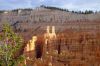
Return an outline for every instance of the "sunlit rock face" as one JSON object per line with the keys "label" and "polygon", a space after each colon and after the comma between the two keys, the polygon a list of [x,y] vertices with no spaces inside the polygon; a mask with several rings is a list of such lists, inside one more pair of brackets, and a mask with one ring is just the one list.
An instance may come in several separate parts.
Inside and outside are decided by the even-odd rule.
{"label": "sunlit rock face", "polygon": [[26,51],[28,52],[29,51],[35,50],[35,43],[37,39],[37,36],[33,36],[32,39],[33,40],[30,40],[26,47]]}
{"label": "sunlit rock face", "polygon": [[47,25],[47,30],[44,36],[46,40],[51,39],[55,39],[56,38],[55,27],[56,26],[51,26],[51,30],[49,25],[48,27]]}
{"label": "sunlit rock face", "polygon": [[[37,57],[39,56],[37,55],[42,55],[40,56],[39,57],[41,57],[44,52],[47,52],[49,49],[49,52],[52,48],[51,47],[51,43],[55,43],[53,42],[57,40],[54,39],[56,39],[56,35],[55,26],[47,26],[46,30],[46,34],[45,32],[44,36],[40,37],[42,36],[33,36],[31,40],[30,39],[26,46],[25,51],[27,52],[31,52],[29,51],[35,52],[36,57]],[[48,44],[48,45],[47,46],[47,44]]]}
{"label": "sunlit rock face", "polygon": [[[77,63],[80,63],[84,61],[84,65],[86,63],[89,63],[91,62],[91,63],[93,62],[89,59],[91,58],[94,60],[97,58],[92,58],[91,56],[88,58],[87,57],[85,61],[84,58],[80,58],[82,57],[86,57],[90,55],[90,52],[93,56],[97,57],[95,56],[97,52],[98,54],[99,52],[99,47],[100,47],[97,41],[99,39],[96,39],[96,34],[92,33],[94,34],[86,32],[84,32],[78,33],[80,32],[72,32],[68,31],[65,33],[56,34],[56,31],[55,26],[47,26],[46,29],[45,33],[37,36],[33,36],[32,41],[31,39],[27,45],[27,52],[32,51],[34,53],[30,53],[31,55],[31,56],[27,53],[27,57],[32,58],[33,56],[38,59],[41,58],[44,60],[45,60],[45,56],[50,54],[54,54],[57,55],[57,58],[61,57],[60,58],[60,60],[65,62],[66,64],[66,60],[71,60],[71,61],[67,63],[72,66]],[[58,61],[55,58],[55,56],[51,57],[56,60],[54,61]],[[51,62],[49,62],[48,65],[50,66],[50,65],[52,66]],[[94,64],[98,62],[98,61],[96,62],[95,60]],[[58,55],[59,55],[61,56],[58,57]],[[69,58],[69,57],[73,57],[71,58]],[[90,61],[88,62],[87,61],[87,60]],[[98,36],[99,38],[99,33]],[[56,62],[59,63],[61,62]],[[79,65],[74,65],[77,66]],[[67,57],[68,57],[67,59],[66,57]],[[59,66],[58,64],[57,66]],[[92,54],[93,53],[95,54]]]}
{"label": "sunlit rock face", "polygon": [[[28,52],[34,50],[35,50],[36,47],[35,46],[37,40],[37,36],[33,36],[31,40],[29,40],[29,43],[28,41],[26,48],[24,49]],[[54,25],[53,27],[52,25],[52,32],[50,34],[50,28],[51,27],[47,26],[47,30],[45,35],[44,36],[46,42],[48,39],[56,38],[55,29]]]}
{"label": "sunlit rock face", "polygon": [[55,49],[55,43],[56,45],[55,41],[56,43],[56,37],[57,37],[56,33],[55,26],[47,26],[46,31],[46,33],[44,35],[45,43],[44,48],[45,50],[43,51],[47,54],[53,52],[51,51]]}

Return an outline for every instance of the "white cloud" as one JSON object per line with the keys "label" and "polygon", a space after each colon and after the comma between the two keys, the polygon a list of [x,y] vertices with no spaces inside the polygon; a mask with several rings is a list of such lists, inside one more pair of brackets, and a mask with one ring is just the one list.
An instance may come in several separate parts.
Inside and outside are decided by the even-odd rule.
{"label": "white cloud", "polygon": [[100,10],[100,0],[0,0],[0,9],[3,8],[7,8],[7,6],[9,10],[10,8],[8,7],[17,8],[26,8],[27,7],[28,8],[40,6],[41,4],[49,6],[52,6],[64,8],[72,10],[87,10],[85,9],[92,10],[97,10],[95,9]]}
{"label": "white cloud", "polygon": [[100,10],[100,4],[97,2],[72,2],[65,4],[64,2],[64,4],[59,6],[59,7],[68,9],[73,10],[83,10],[81,11],[88,10]]}

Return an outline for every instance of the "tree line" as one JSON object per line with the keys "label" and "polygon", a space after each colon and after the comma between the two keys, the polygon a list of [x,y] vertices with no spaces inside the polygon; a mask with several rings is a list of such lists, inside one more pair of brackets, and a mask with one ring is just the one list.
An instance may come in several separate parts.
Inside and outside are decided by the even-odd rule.
{"label": "tree line", "polygon": [[73,11],[75,10],[70,11],[69,9],[65,9],[56,7],[50,6],[41,5],[40,7],[47,8],[45,9],[57,10],[68,12],[70,12],[78,14],[92,14],[97,13],[97,11],[95,12],[91,10],[79,11]]}
{"label": "tree line", "polygon": [[[70,12],[78,14],[92,14],[100,12],[100,11],[87,10],[83,11],[73,11],[75,10],[70,11],[69,9],[65,9],[57,7],[51,6],[40,5],[40,7],[53,10],[60,10],[61,11]],[[10,11],[14,12],[18,12],[18,10],[27,11],[32,11],[33,9],[32,8],[28,8],[22,9],[18,8],[20,9],[14,9]],[[3,13],[7,10],[0,10],[0,13]]]}

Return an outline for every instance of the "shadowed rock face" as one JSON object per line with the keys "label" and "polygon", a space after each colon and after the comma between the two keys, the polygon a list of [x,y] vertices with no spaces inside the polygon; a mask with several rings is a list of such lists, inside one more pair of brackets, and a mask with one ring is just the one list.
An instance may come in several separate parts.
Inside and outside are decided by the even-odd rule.
{"label": "shadowed rock face", "polygon": [[15,26],[16,24],[20,24],[18,25],[17,25],[17,29],[20,28],[24,28],[22,29],[28,28],[32,28],[34,26],[35,28],[38,24],[38,26],[42,24],[43,24],[42,26],[48,25],[52,24],[50,25],[56,25],[56,24],[60,26],[62,23],[62,25],[65,24],[63,25],[67,24],[71,24],[69,23],[74,24],[74,23],[77,24],[94,24],[99,22],[100,21],[99,17],[100,19],[100,13],[92,14],[79,14],[68,12],[56,10],[47,9],[43,8],[36,8],[38,9],[30,10],[23,10],[19,12],[18,10],[18,12],[14,11],[16,12],[12,11],[13,12],[4,13],[0,14],[0,22],[7,21],[10,23],[10,24]]}
{"label": "shadowed rock face", "polygon": [[58,10],[42,8],[38,8],[31,10],[32,9],[28,10],[22,10],[10,11],[6,13],[1,13],[0,16],[0,31],[2,31],[2,24],[7,21],[8,22],[10,23],[13,28],[14,26],[14,30],[19,33],[27,39],[30,39],[31,37],[31,36],[39,34],[41,34],[45,33],[46,27],[46,26],[50,25],[48,26],[55,26],[56,28],[56,32],[59,33],[63,32],[67,30],[78,30],[76,31],[83,30],[96,31],[100,29],[100,13],[90,14],[77,14],[75,13],[62,11]]}

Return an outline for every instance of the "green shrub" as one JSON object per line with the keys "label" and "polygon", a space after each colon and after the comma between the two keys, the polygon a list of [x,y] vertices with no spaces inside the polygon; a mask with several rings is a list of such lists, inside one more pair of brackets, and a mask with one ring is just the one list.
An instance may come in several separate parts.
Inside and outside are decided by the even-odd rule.
{"label": "green shrub", "polygon": [[18,64],[20,64],[23,60],[24,62],[24,55],[20,55],[18,54],[20,49],[21,49],[23,42],[22,38],[15,33],[14,33],[9,24],[4,24],[3,27],[3,31],[0,36],[0,66],[18,66]]}

